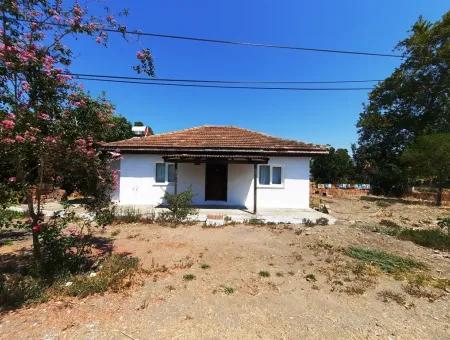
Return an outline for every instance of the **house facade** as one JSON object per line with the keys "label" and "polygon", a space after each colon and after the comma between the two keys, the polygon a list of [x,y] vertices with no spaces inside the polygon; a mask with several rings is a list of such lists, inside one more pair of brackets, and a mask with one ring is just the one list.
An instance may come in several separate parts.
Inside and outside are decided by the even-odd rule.
{"label": "house facade", "polygon": [[309,166],[311,156],[328,153],[327,147],[279,138],[241,128],[228,126],[203,126],[162,134],[136,137],[126,140],[103,144],[103,150],[121,153],[121,158],[116,167],[119,172],[119,183],[111,199],[122,205],[148,205],[157,206],[163,203],[164,192],[177,193],[190,189],[195,193],[193,201],[195,205],[215,207],[219,206],[244,208],[255,213],[258,209],[287,208],[303,209],[309,207]]}

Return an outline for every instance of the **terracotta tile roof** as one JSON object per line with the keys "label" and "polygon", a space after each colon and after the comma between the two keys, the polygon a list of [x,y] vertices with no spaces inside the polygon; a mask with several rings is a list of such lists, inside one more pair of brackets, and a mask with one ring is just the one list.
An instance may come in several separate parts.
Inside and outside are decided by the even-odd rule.
{"label": "terracotta tile roof", "polygon": [[124,150],[144,151],[157,150],[165,151],[184,150],[211,150],[219,152],[227,150],[232,151],[238,150],[242,152],[271,152],[324,153],[328,152],[326,146],[310,144],[299,141],[284,139],[237,127],[231,126],[201,126],[172,132],[141,137],[134,137],[130,139],[114,142],[102,144],[103,149],[111,150],[115,149]]}

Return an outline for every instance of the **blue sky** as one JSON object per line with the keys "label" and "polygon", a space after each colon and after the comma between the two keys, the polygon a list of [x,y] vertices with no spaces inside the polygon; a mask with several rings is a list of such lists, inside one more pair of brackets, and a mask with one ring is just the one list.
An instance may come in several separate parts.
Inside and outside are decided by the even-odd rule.
{"label": "blue sky", "polygon": [[[180,1],[170,0],[152,1],[137,0],[124,2],[131,14],[122,21],[130,28],[157,33],[205,37],[217,39],[270,43],[322,48],[357,50],[390,53],[398,41],[406,37],[410,27],[420,15],[431,21],[439,19],[449,7],[446,1],[391,0],[363,1],[349,0],[331,1],[303,1],[243,0],[214,1],[202,0]],[[140,120],[149,125],[158,133],[206,124],[236,125],[283,137],[347,148],[357,140],[356,121],[369,91],[315,92],[292,92],[222,89],[162,87],[83,81],[84,87],[96,96],[104,90],[108,97],[117,107],[117,111],[132,121]],[[175,78],[239,80],[308,81],[355,79],[382,79],[388,76],[399,63],[397,59],[305,52],[210,44],[144,37],[137,41],[127,42],[117,36],[111,36],[109,47],[105,49],[85,38],[70,42],[76,57],[71,70],[75,72],[136,76],[130,67],[136,63],[135,52],[142,47],[150,48],[154,56],[157,78]],[[118,2],[104,1],[100,4],[117,4]]]}

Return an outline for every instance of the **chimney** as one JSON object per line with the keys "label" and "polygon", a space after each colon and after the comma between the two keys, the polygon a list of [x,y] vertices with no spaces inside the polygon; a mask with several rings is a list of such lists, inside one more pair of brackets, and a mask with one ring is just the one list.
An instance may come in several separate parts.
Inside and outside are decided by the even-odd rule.
{"label": "chimney", "polygon": [[135,136],[139,136],[144,137],[149,135],[149,128],[146,126],[133,126],[132,128],[132,132],[133,132]]}

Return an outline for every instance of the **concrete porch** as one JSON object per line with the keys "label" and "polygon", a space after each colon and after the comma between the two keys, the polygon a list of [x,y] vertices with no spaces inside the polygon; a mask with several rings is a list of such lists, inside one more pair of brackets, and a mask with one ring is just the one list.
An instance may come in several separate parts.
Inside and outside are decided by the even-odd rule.
{"label": "concrete porch", "polygon": [[[234,206],[228,206],[224,207],[218,206],[206,206],[200,205],[195,207],[198,213],[189,217],[190,221],[203,222],[209,225],[223,225],[227,222],[245,223],[256,219],[266,223],[274,223],[278,224],[282,223],[291,224],[303,224],[306,220],[311,220],[314,224],[318,218],[327,218],[329,224],[334,224],[336,219],[329,215],[317,211],[313,209],[290,209],[286,208],[282,209],[259,209],[256,215],[244,207]],[[147,206],[133,205],[135,206],[120,205],[119,209],[125,212],[127,208],[132,208],[139,211],[143,216],[151,214],[157,216],[168,209],[162,206]]]}

